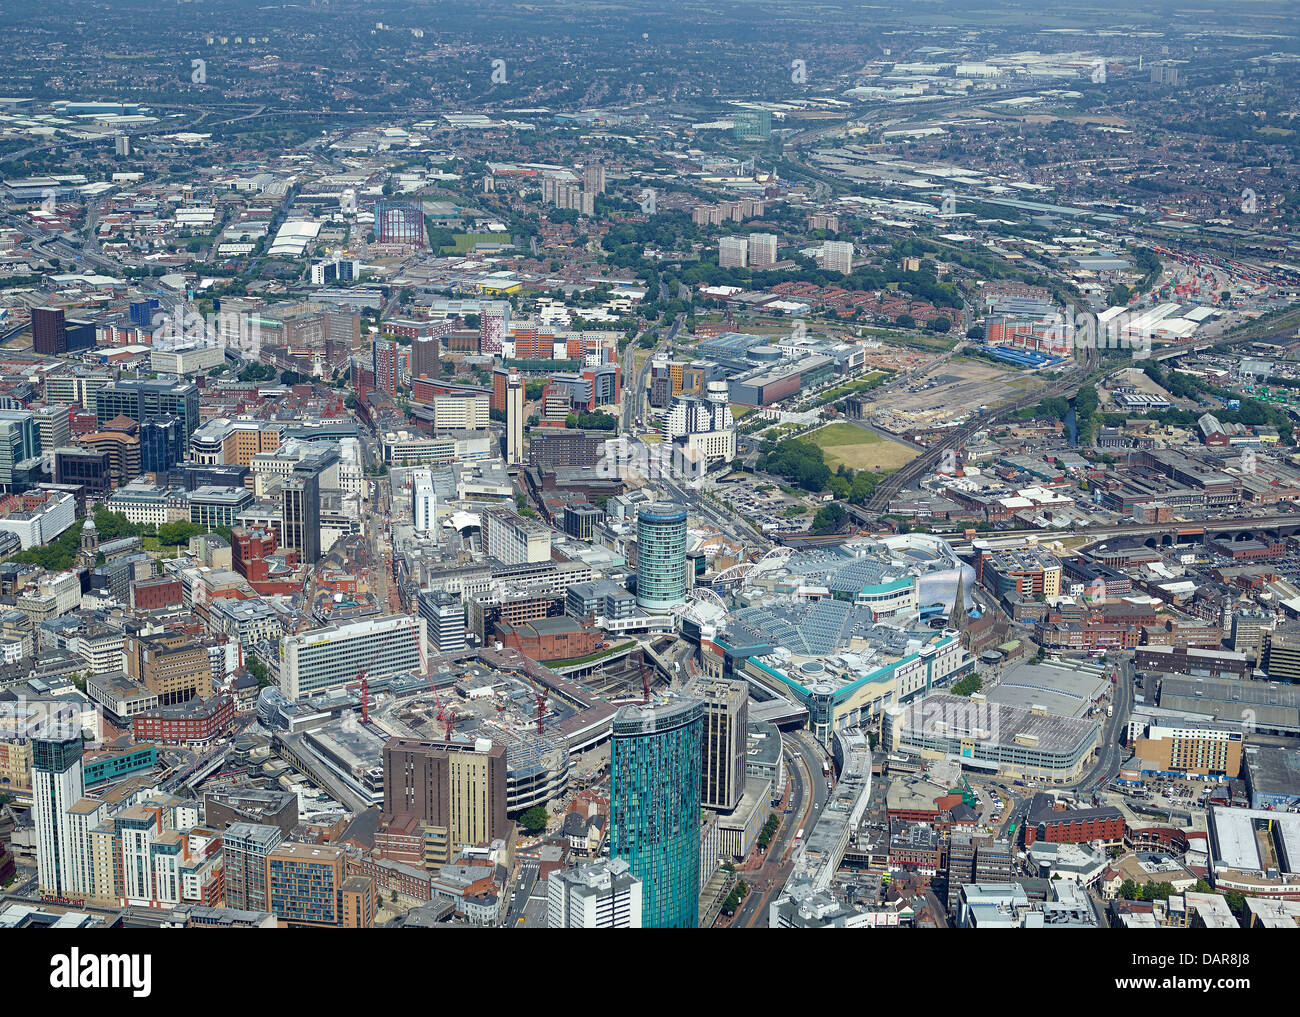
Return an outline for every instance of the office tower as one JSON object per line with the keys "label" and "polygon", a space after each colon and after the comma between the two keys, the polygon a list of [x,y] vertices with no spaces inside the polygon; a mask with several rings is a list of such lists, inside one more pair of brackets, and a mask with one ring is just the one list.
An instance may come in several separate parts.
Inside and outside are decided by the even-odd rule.
{"label": "office tower", "polygon": [[48,405],[33,411],[38,432],[39,447],[42,455],[51,456],[54,449],[68,445],[72,439],[69,418],[69,407],[65,405]]}
{"label": "office tower", "polygon": [[145,298],[129,303],[129,319],[131,323],[144,327],[151,327],[153,323],[153,316],[160,306],[158,298]]}
{"label": "office tower", "polygon": [[410,351],[410,374],[411,378],[424,377],[435,378],[439,377],[441,370],[440,354],[441,348],[441,335],[414,336]]}
{"label": "office tower", "polygon": [[684,601],[686,593],[686,545],[687,513],[684,506],[674,503],[657,503],[640,506],[637,522],[637,605],[652,613],[664,613],[673,606]]}
{"label": "office tower", "polygon": [[505,748],[485,738],[477,738],[471,743],[460,740],[446,742],[391,738],[384,747],[384,800],[382,821],[404,827],[424,829],[426,865],[438,866],[456,857],[463,846],[485,844],[505,836],[507,828],[506,801],[507,766]]}
{"label": "office tower", "polygon": [[771,112],[762,108],[761,110],[740,110],[733,114],[733,133],[736,140],[748,143],[765,141],[771,136]]}
{"label": "office tower", "polygon": [[467,645],[464,603],[457,595],[443,591],[420,591],[417,600],[420,616],[425,620],[431,646],[435,652],[444,654],[464,649]]}
{"label": "office tower", "polygon": [[748,236],[748,259],[750,267],[756,269],[770,268],[777,262],[777,238],[775,234],[753,233]]}
{"label": "office tower", "polygon": [[611,754],[611,804],[610,857],[626,860],[631,873],[642,882],[642,926],[648,928],[697,928],[699,922],[701,811],[699,796],[702,759],[703,703],[695,699],[677,699],[659,704],[624,706],[614,715]]}
{"label": "office tower", "polygon": [[291,701],[354,684],[364,668],[372,681],[401,674],[422,675],[428,671],[423,662],[427,643],[425,620],[405,615],[366,618],[283,637],[281,648],[280,684],[282,693]]}
{"label": "office tower", "polygon": [[522,380],[518,374],[510,374],[507,383],[506,408],[506,459],[508,466],[522,463],[523,451],[524,402],[524,388]]}
{"label": "office tower", "polygon": [[128,157],[131,153],[131,144],[130,135],[120,134],[115,137],[115,155],[119,157]]}
{"label": "office tower", "polygon": [[825,270],[847,274],[851,273],[854,254],[854,246],[851,242],[827,241],[823,244],[823,266]]}
{"label": "office tower", "polygon": [[140,470],[144,472],[162,472],[171,469],[183,460],[185,443],[182,437],[182,425],[177,417],[165,417],[149,420],[139,425],[137,436],[139,444]]}
{"label": "office tower", "polygon": [[414,528],[417,532],[426,533],[436,528],[436,495],[431,472],[427,470],[415,470],[412,475],[412,515]]}
{"label": "office tower", "polygon": [[572,869],[553,871],[548,881],[548,928],[641,928],[643,905],[642,884],[630,871],[627,862],[621,859],[601,859],[589,862],[580,862]]}
{"label": "office tower", "polygon": [[509,330],[509,308],[492,308],[482,310],[480,317],[480,352],[486,355],[499,356],[502,352]]}
{"label": "office tower", "polygon": [[345,856],[342,848],[326,844],[309,844],[290,842],[275,847],[266,857],[265,884],[269,911],[291,927],[341,927],[343,913],[342,890],[345,874]]}
{"label": "office tower", "polygon": [[398,393],[401,374],[401,364],[404,354],[402,347],[395,341],[379,339],[375,341],[373,347],[373,367],[376,389],[394,396]]}
{"label": "office tower", "polygon": [[1011,847],[1008,841],[998,841],[986,835],[954,830],[950,837],[946,901],[949,910],[956,913],[960,903],[962,885],[969,883],[992,882],[1007,882],[1014,878]]}
{"label": "office tower", "polygon": [[604,194],[606,186],[606,173],[603,165],[592,163],[584,166],[583,183],[583,190],[595,194]]}
{"label": "office tower", "polygon": [[506,565],[520,565],[528,563],[547,562],[551,561],[551,530],[539,521],[521,516],[511,510],[502,508],[485,509],[481,514],[483,545],[487,554]]}
{"label": "office tower", "polygon": [[746,777],[745,768],[747,745],[748,703],[748,686],[746,682],[717,680],[704,683],[699,690],[704,702],[701,802],[704,806],[726,812],[736,809],[744,793]]}
{"label": "office tower", "polygon": [[35,417],[31,411],[19,410],[0,410],[0,488],[6,491],[13,489],[19,465],[41,455],[40,436]]}
{"label": "office tower", "polygon": [[141,425],[170,418],[176,418],[180,424],[172,460],[173,464],[184,459],[190,438],[199,426],[199,392],[194,384],[187,382],[160,380],[121,380],[107,384],[94,393],[96,426],[101,430],[118,416],[125,416]]}
{"label": "office tower", "polygon": [[589,542],[593,540],[595,527],[605,521],[605,511],[596,506],[586,503],[574,503],[565,506],[563,517],[563,527],[566,534]]}
{"label": "office tower", "polygon": [[84,778],[82,762],[83,740],[79,726],[69,722],[52,722],[32,740],[32,810],[37,840],[38,885],[41,892],[58,897],[71,897],[75,889],[73,875],[75,869],[74,846],[68,828],[67,813],[84,795]]}
{"label": "office tower", "polygon": [[320,560],[320,515],[321,509],[320,474],[313,469],[302,469],[300,463],[292,475],[284,480],[282,486],[282,542],[284,547],[298,549],[302,562],[313,565]]}
{"label": "office tower", "polygon": [[225,902],[227,907],[246,910],[261,911],[270,910],[266,882],[266,860],[270,853],[281,844],[282,836],[279,828],[271,825],[248,823],[235,823],[223,832]]}
{"label": "office tower", "polygon": [[719,238],[719,268],[743,268],[747,266],[748,243],[744,238],[731,236]]}
{"label": "office tower", "polygon": [[187,634],[179,632],[164,632],[150,635],[127,634],[123,646],[126,673],[133,680],[140,683],[158,698],[160,706],[181,705],[193,697],[206,698],[212,696],[211,667],[206,646]]}
{"label": "office tower", "polygon": [[67,337],[64,310],[60,308],[38,307],[31,310],[31,324],[33,336],[33,349],[36,354],[57,356],[67,352]]}

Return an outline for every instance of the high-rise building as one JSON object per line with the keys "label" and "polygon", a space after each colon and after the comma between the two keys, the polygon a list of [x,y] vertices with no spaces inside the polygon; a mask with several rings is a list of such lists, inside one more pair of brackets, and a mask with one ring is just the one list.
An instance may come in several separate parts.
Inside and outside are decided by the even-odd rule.
{"label": "high-rise building", "polygon": [[158,697],[159,704],[165,706],[182,704],[193,698],[209,698],[212,694],[211,667],[206,646],[193,637],[180,632],[161,632],[149,635],[127,634],[123,646],[126,674]]}
{"label": "high-rise building", "polygon": [[551,530],[538,520],[526,518],[506,508],[492,508],[481,512],[483,546],[487,554],[506,565],[520,565],[528,563],[545,562],[551,560]]}
{"label": "high-rise building", "polygon": [[309,468],[303,469],[295,468],[293,474],[284,480],[282,486],[282,546],[298,550],[302,562],[310,564],[318,562],[320,558],[320,517],[321,509],[320,474]]}
{"label": "high-rise building", "polygon": [[686,599],[686,543],[687,513],[684,506],[674,503],[656,503],[640,506],[637,521],[637,604],[645,610],[654,613],[664,613]]}
{"label": "high-rise building", "polygon": [[480,314],[480,352],[486,355],[499,356],[502,352],[509,330],[509,311],[508,306],[501,308],[485,308]]}
{"label": "high-rise building", "polygon": [[698,928],[699,919],[701,815],[700,796],[704,704],[697,699],[678,699],[660,703],[622,707],[614,717],[611,753],[611,800],[610,857],[627,861],[631,874],[642,882],[642,926],[648,928]]}
{"label": "high-rise building", "polygon": [[76,888],[73,876],[76,866],[74,847],[68,826],[67,813],[84,795],[84,775],[82,762],[83,742],[81,730],[67,722],[53,723],[33,738],[32,797],[32,813],[36,829],[38,877],[38,886],[41,892],[58,897],[72,897]]}
{"label": "high-rise building", "polygon": [[427,638],[424,620],[405,615],[366,618],[283,637],[281,648],[280,689],[290,701],[353,684],[363,668],[374,681],[400,674],[421,675],[426,672],[424,661]]}
{"label": "high-rise building", "polygon": [[121,380],[105,385],[94,393],[97,429],[102,430],[118,416],[125,416],[141,425],[176,418],[180,428],[169,433],[175,446],[167,452],[171,465],[184,460],[192,434],[199,428],[199,390],[193,383],[161,380]]}
{"label": "high-rise building", "polygon": [[743,268],[747,266],[748,244],[744,238],[736,236],[725,236],[719,239],[719,268]]}
{"label": "high-rise building", "polygon": [[777,262],[777,243],[778,239],[775,234],[757,233],[751,233],[748,237],[748,259],[750,268],[759,269],[769,268]]}
{"label": "high-rise building", "polygon": [[414,528],[417,532],[426,533],[436,528],[436,495],[431,470],[414,470],[411,477],[412,491],[412,515]]}
{"label": "high-rise building", "polygon": [[95,327],[92,322],[67,320],[63,308],[38,307],[31,310],[31,321],[34,353],[42,355],[57,356],[83,349],[89,349],[95,347]]}
{"label": "high-rise building", "polygon": [[763,109],[756,110],[738,110],[732,115],[734,136],[737,141],[748,143],[766,141],[771,135],[771,114],[769,110]]}
{"label": "high-rise building", "polygon": [[505,748],[488,739],[437,741],[391,738],[384,747],[384,803],[381,823],[423,829],[426,866],[435,867],[453,860],[463,846],[486,844],[505,835],[507,829],[506,798],[507,770]]}
{"label": "high-rise building", "polygon": [[603,165],[596,163],[589,163],[584,167],[583,180],[583,190],[595,194],[604,194],[606,186],[606,172]]}
{"label": "high-rise building", "polygon": [[506,406],[506,460],[509,465],[520,464],[523,459],[524,393],[523,382],[519,375],[511,373],[507,381]]}
{"label": "high-rise building", "polygon": [[7,491],[14,487],[15,475],[20,464],[33,459],[41,454],[40,434],[33,412],[24,410],[0,410],[0,488]]}
{"label": "high-rise building", "polygon": [[343,923],[342,889],[345,878],[345,859],[343,849],[334,845],[288,842],[279,845],[267,855],[265,882],[269,911],[291,927],[340,927]]}
{"label": "high-rise building", "polygon": [[46,405],[33,411],[37,427],[41,454],[47,458],[47,462],[52,463],[52,450],[70,444],[72,439],[69,418],[69,406],[61,405]]}
{"label": "high-rise building", "polygon": [[854,246],[851,242],[827,241],[823,245],[823,266],[825,270],[847,274],[851,273],[854,254]]}
{"label": "high-rise building", "polygon": [[548,881],[548,928],[641,928],[643,906],[642,883],[631,873],[627,862],[622,859],[601,859],[595,861],[578,863],[574,868],[553,872]]}
{"label": "high-rise building", "polygon": [[374,373],[376,390],[395,396],[398,392],[402,369],[402,363],[405,358],[404,348],[396,341],[380,339],[374,342],[372,364]]}
{"label": "high-rise building", "polygon": [[266,861],[271,852],[280,845],[282,838],[281,829],[272,825],[247,823],[234,823],[222,833],[224,860],[224,888],[226,907],[256,911],[270,911],[266,881]]}
{"label": "high-rise building", "polygon": [[419,613],[426,623],[430,643],[435,652],[443,654],[464,649],[467,645],[464,603],[454,594],[442,591],[421,591],[417,597]]}
{"label": "high-rise building", "polygon": [[699,690],[704,702],[701,802],[704,806],[728,813],[737,807],[745,791],[749,686],[745,681],[716,680],[703,683]]}

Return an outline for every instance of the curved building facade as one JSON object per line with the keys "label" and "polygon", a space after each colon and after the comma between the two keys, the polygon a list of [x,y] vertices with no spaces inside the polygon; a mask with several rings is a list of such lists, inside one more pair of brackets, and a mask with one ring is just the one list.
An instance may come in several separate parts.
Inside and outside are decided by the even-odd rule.
{"label": "curved building facade", "polygon": [[697,928],[699,923],[701,808],[704,703],[697,699],[681,699],[666,703],[623,707],[614,718],[611,752],[611,796],[610,857],[625,859],[632,874],[643,883],[642,926],[648,928]]}
{"label": "curved building facade", "polygon": [[673,503],[657,503],[640,507],[637,524],[637,605],[650,613],[663,613],[686,600],[686,532],[687,514],[684,506]]}

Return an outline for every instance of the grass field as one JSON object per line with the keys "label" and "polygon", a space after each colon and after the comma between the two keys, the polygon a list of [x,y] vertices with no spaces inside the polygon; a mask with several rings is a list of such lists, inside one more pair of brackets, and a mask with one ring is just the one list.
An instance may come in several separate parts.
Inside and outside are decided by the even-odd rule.
{"label": "grass field", "polygon": [[492,233],[470,234],[459,233],[454,235],[454,246],[450,248],[446,247],[442,248],[443,253],[453,253],[462,254],[469,253],[477,243],[500,243],[507,244],[511,243],[511,235],[507,233]]}
{"label": "grass field", "polygon": [[842,464],[853,470],[865,469],[874,472],[889,472],[900,468],[919,454],[906,446],[887,440],[874,433],[848,422],[835,422],[808,434],[805,439],[823,450],[825,461],[833,470]]}

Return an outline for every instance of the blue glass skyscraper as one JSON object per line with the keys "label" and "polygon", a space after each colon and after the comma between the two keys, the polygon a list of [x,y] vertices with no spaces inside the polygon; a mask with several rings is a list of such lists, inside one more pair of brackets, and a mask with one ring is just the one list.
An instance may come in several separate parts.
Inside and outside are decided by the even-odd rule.
{"label": "blue glass skyscraper", "polygon": [[663,703],[622,707],[614,717],[611,756],[611,806],[610,855],[627,861],[632,874],[643,882],[642,926],[648,928],[698,928],[699,919],[701,820],[700,792],[703,752],[703,701],[696,699],[678,699]]}

